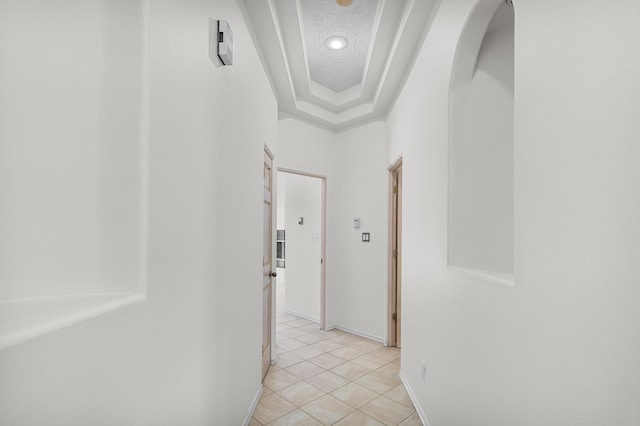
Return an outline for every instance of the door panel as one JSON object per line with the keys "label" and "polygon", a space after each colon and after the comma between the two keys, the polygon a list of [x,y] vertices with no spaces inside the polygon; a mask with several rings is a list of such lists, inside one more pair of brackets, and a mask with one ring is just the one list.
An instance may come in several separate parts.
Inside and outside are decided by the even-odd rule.
{"label": "door panel", "polygon": [[271,359],[271,324],[272,290],[272,201],[271,197],[272,187],[272,159],[265,150],[264,155],[264,192],[263,203],[264,207],[263,220],[263,278],[262,282],[263,294],[263,327],[262,350],[262,378],[266,375],[270,365]]}

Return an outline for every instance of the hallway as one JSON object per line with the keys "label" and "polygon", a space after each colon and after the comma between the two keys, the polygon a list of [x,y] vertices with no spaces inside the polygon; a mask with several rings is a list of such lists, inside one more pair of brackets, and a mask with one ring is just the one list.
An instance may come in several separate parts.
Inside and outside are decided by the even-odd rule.
{"label": "hallway", "polygon": [[400,369],[400,353],[398,349],[385,347],[380,343],[338,330],[320,331],[316,323],[277,311],[277,362],[270,369],[264,381],[264,391],[250,424],[254,426],[263,425],[421,425],[419,418],[403,385],[398,376]]}

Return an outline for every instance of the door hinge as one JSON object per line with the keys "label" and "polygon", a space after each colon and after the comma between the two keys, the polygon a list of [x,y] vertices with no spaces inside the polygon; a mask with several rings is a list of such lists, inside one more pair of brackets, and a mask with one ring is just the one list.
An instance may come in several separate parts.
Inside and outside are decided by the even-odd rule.
{"label": "door hinge", "polygon": [[397,321],[397,313],[393,313],[395,314],[392,314],[392,319],[393,321]]}
{"label": "door hinge", "polygon": [[394,249],[392,254],[393,258],[397,258],[397,251],[398,250]]}
{"label": "door hinge", "polygon": [[396,194],[398,193],[398,186],[394,186],[393,189],[393,193]]}

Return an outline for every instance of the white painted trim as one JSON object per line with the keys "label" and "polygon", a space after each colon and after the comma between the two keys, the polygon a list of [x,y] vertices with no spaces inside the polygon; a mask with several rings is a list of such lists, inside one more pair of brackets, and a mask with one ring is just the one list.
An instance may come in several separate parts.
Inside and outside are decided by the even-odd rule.
{"label": "white painted trim", "polygon": [[316,318],[303,314],[293,311],[287,310],[282,311],[286,314],[298,317],[299,318],[311,321],[315,323],[320,323],[320,319]]}
{"label": "white painted trim", "polygon": [[387,343],[386,339],[363,332],[345,327],[337,325],[331,327],[332,330],[334,328],[343,331],[362,337],[381,343],[387,346]]}
{"label": "white painted trim", "polygon": [[248,426],[250,422],[254,412],[258,404],[263,392],[264,388],[262,384],[260,384],[260,386],[254,397],[254,398],[249,409],[249,413],[248,414],[244,419],[242,423],[243,426]]}
{"label": "white painted trim", "polygon": [[430,426],[426,415],[416,396],[408,382],[402,371],[399,373],[399,377],[403,384],[412,402],[421,421],[425,426]]}

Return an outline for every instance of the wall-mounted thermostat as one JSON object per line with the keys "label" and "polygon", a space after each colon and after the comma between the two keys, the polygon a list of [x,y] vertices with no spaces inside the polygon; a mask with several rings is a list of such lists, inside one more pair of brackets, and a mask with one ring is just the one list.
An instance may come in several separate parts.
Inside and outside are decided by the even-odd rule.
{"label": "wall-mounted thermostat", "polygon": [[233,65],[233,35],[229,25],[227,21],[223,20],[218,20],[218,56],[224,65]]}
{"label": "wall-mounted thermostat", "polygon": [[360,228],[360,220],[359,218],[355,218],[354,221],[354,228],[356,229]]}

